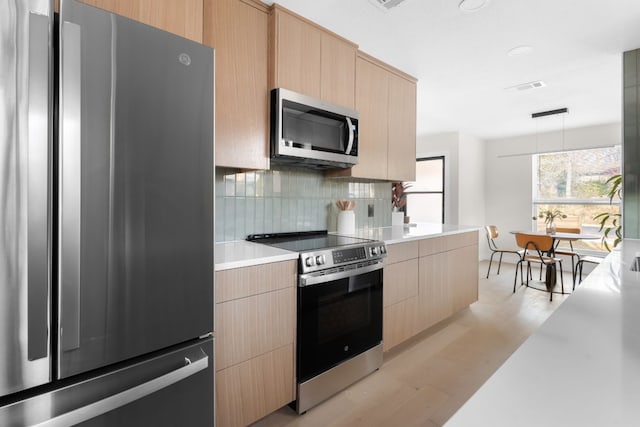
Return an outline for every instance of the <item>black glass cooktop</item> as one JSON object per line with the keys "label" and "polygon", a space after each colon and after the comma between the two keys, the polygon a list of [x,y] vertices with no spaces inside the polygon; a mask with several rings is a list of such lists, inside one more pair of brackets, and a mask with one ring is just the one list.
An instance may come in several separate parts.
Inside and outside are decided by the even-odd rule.
{"label": "black glass cooktop", "polygon": [[305,252],[361,243],[369,242],[372,240],[329,234],[325,231],[312,231],[308,232],[280,233],[250,235],[247,238],[248,241],[265,244],[275,247],[295,252]]}

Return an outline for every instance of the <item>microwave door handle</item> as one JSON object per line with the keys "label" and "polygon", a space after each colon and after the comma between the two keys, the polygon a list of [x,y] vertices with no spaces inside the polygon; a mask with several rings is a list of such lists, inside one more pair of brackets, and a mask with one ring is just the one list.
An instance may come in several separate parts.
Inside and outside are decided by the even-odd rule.
{"label": "microwave door handle", "polygon": [[351,119],[347,116],[346,119],[348,130],[348,140],[347,147],[345,153],[345,154],[349,155],[352,149],[354,138],[354,132]]}

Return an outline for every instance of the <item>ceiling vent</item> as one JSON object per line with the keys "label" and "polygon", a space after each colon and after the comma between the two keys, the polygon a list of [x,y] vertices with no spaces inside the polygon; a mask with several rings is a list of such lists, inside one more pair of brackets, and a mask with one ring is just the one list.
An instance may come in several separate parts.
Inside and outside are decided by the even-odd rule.
{"label": "ceiling vent", "polygon": [[530,82],[516,85],[511,87],[505,88],[505,90],[515,92],[519,92],[534,89],[541,88],[546,86],[544,82],[542,81],[532,81],[534,82]]}
{"label": "ceiling vent", "polygon": [[370,3],[374,5],[379,9],[385,11],[385,12],[399,5],[400,4],[406,0],[369,0]]}

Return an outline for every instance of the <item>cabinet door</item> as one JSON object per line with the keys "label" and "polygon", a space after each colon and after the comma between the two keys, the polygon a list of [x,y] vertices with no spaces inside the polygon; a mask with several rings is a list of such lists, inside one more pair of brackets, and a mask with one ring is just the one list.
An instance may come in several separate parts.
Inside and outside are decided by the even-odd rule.
{"label": "cabinet door", "polygon": [[389,74],[389,107],[388,114],[389,126],[388,157],[388,179],[395,181],[415,181],[416,169],[416,86],[414,82],[393,74]]}
{"label": "cabinet door", "polygon": [[452,290],[452,309],[454,313],[463,309],[478,300],[478,245],[467,246],[448,252],[447,267],[449,274]]}
{"label": "cabinet door", "polygon": [[444,252],[419,258],[419,293],[421,312],[422,317],[421,322],[422,329],[426,329],[453,314],[451,300],[451,291],[447,259],[448,253]]}
{"label": "cabinet door", "polygon": [[269,113],[269,96],[267,85],[268,44],[267,40],[268,28],[268,17],[267,12],[240,0],[204,0],[204,43],[214,48],[216,57],[215,160],[216,165],[252,169],[269,169],[268,121]]}
{"label": "cabinet door", "polygon": [[413,297],[384,308],[383,314],[384,318],[383,331],[383,351],[387,351],[418,333],[420,329],[419,316],[420,304],[419,297]]}
{"label": "cabinet door", "polygon": [[362,58],[356,58],[356,110],[360,112],[359,147],[359,163],[351,169],[353,176],[375,179],[387,179],[387,173],[388,95],[388,72],[382,68]]}
{"label": "cabinet door", "polygon": [[294,388],[294,357],[293,344],[289,344],[275,350],[220,371],[216,372],[216,425],[223,427],[246,426],[280,408],[295,399]]}
{"label": "cabinet door", "polygon": [[418,284],[418,259],[415,258],[400,262],[386,265],[384,270],[383,303],[384,307],[383,318],[383,350],[387,351],[416,334],[420,328],[419,313]]}
{"label": "cabinet door", "polygon": [[273,13],[274,25],[273,44],[274,66],[272,86],[284,88],[319,98],[321,94],[320,84],[321,60],[321,30],[276,7]]}
{"label": "cabinet door", "polygon": [[357,47],[353,44],[327,33],[322,32],[321,37],[321,99],[336,104],[350,108],[355,108],[355,70]]}
{"label": "cabinet door", "polygon": [[203,28],[203,7],[202,0],[79,0],[85,3],[144,23],[201,43]]}
{"label": "cabinet door", "polygon": [[384,269],[383,284],[383,304],[385,308],[398,302],[418,295],[418,258],[386,265]]}

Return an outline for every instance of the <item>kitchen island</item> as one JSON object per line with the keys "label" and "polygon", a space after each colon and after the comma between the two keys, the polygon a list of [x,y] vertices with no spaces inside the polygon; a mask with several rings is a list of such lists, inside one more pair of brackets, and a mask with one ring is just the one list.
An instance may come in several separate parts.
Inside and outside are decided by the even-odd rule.
{"label": "kitchen island", "polygon": [[637,426],[640,421],[640,292],[640,272],[631,270],[640,254],[640,240],[626,240],[576,288],[575,292],[563,304],[494,374],[459,410],[447,423],[447,427],[473,426],[484,425],[495,427],[558,426]]}

